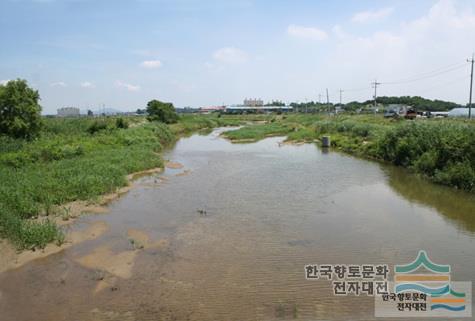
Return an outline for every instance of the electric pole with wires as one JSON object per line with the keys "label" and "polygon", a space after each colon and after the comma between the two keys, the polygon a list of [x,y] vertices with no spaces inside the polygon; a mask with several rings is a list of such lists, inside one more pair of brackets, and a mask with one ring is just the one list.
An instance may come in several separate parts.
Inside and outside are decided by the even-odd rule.
{"label": "electric pole with wires", "polygon": [[378,85],[380,85],[382,84],[376,81],[378,80],[375,80],[372,84],[374,88],[374,107],[376,110],[377,104],[377,89]]}
{"label": "electric pole with wires", "polygon": [[467,61],[471,63],[471,75],[469,95],[469,104],[468,108],[469,108],[468,114],[468,118],[471,119],[471,115],[472,99],[473,78],[474,64],[475,58],[475,54],[472,54],[472,58],[467,60]]}

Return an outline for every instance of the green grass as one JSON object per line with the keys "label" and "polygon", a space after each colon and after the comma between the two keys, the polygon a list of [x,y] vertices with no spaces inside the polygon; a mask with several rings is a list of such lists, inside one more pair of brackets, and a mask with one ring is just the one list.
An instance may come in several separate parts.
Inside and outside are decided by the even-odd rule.
{"label": "green grass", "polygon": [[287,125],[277,122],[272,122],[264,124],[255,124],[243,127],[239,129],[231,131],[225,132],[223,135],[233,141],[247,141],[245,142],[253,141],[257,141],[266,137],[284,135],[288,133],[290,129]]}
{"label": "green grass", "polygon": [[[144,118],[126,118],[129,128],[122,128],[122,122],[111,117],[100,119],[81,118],[75,119],[45,119],[45,125],[40,137],[32,141],[16,140],[4,137],[0,137],[0,216],[0,236],[7,238],[19,249],[43,247],[48,243],[55,241],[61,243],[64,236],[58,227],[48,218],[54,216],[58,205],[77,200],[91,200],[103,194],[113,192],[127,184],[126,174],[164,165],[159,153],[166,147],[173,143],[182,131],[191,131],[206,127],[236,122],[236,120],[219,120],[202,117],[191,117],[179,121],[174,128],[181,126],[182,130],[175,131],[168,126],[159,122],[144,123]],[[101,127],[91,132],[90,127]]]}
{"label": "green grass", "polygon": [[475,122],[458,119],[419,119],[412,121],[401,119],[386,119],[378,115],[353,115],[331,116],[295,114],[283,116],[275,116],[269,119],[266,124],[250,125],[223,134],[233,141],[256,141],[266,137],[279,135],[287,136],[287,141],[304,142],[315,142],[325,135],[331,136],[332,147],[349,153],[364,157],[382,160],[406,168],[427,178],[434,182],[454,187],[475,193]]}
{"label": "green grass", "polygon": [[201,130],[211,129],[216,127],[231,126],[237,126],[243,124],[246,119],[245,117],[233,116],[221,116],[214,114],[208,115],[184,115],[180,116],[179,121],[175,124],[170,125],[171,130],[174,134],[179,135],[185,135]]}
{"label": "green grass", "polygon": [[330,135],[333,148],[358,155],[382,160],[407,168],[435,182],[475,192],[475,123],[461,120],[421,120],[411,121],[386,119],[374,115],[336,116],[332,117],[319,115],[290,114],[282,115],[181,115],[177,124],[147,123],[144,117],[128,117],[124,120],[127,125],[113,117],[67,119],[47,118],[39,138],[32,141],[20,140],[0,136],[0,236],[7,238],[20,249],[42,247],[51,242],[61,243],[65,237],[51,219],[59,205],[76,200],[93,200],[100,195],[114,191],[127,184],[126,174],[164,165],[159,153],[181,136],[213,127],[246,125],[240,129],[223,133],[231,141],[256,141],[265,137],[282,135],[291,141],[316,142],[324,135]]}

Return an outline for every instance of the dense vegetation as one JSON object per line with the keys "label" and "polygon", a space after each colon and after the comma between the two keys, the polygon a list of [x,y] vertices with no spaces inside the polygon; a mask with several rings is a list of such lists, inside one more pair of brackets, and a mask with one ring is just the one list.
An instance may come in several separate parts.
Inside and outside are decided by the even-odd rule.
{"label": "dense vegetation", "polygon": [[284,135],[291,141],[316,142],[324,135],[331,135],[332,147],[358,155],[382,160],[405,167],[430,179],[435,182],[475,192],[475,123],[462,120],[444,120],[440,119],[408,121],[401,119],[387,119],[377,116],[332,116],[297,114],[281,115],[249,115],[231,116],[209,115],[181,115],[173,125],[155,121],[148,122],[144,116],[130,117],[119,117],[45,118],[35,139],[26,139],[0,135],[0,236],[10,239],[19,249],[41,247],[52,241],[63,242],[63,234],[50,218],[63,215],[67,210],[63,204],[76,200],[94,200],[101,194],[113,192],[118,188],[127,184],[126,174],[163,165],[160,152],[182,135],[219,126],[239,125],[245,122],[255,121],[240,129],[224,133],[228,138],[235,141],[255,141],[269,136]]}
{"label": "dense vegetation", "polygon": [[40,130],[41,124],[40,113],[41,115],[41,108],[39,104],[39,93],[28,86],[25,80],[8,81],[5,85],[0,85],[0,134],[6,135],[11,137],[20,138],[32,138],[36,136]]}
{"label": "dense vegetation", "polygon": [[177,136],[201,129],[219,126],[239,124],[239,120],[235,118],[226,119],[217,117],[186,116],[179,119],[177,123],[170,126],[160,122],[147,122],[144,117],[70,118],[47,118],[43,120],[43,126],[38,139],[29,140],[0,136],[0,215],[0,236],[10,239],[19,249],[41,247],[52,241],[62,242],[63,236],[60,230],[50,218],[63,215],[69,210],[60,205],[77,200],[93,200],[101,194],[112,192],[127,184],[126,175],[130,173],[162,166],[162,160],[158,153],[173,142]]}
{"label": "dense vegetation", "polygon": [[324,135],[331,135],[332,145],[341,150],[362,156],[383,160],[407,168],[428,178],[435,182],[469,191],[475,192],[475,124],[469,121],[436,119],[411,121],[390,119],[376,116],[336,116],[332,117],[312,115],[289,115],[291,116],[276,117],[267,123],[247,126],[235,131],[224,133],[230,140],[239,140],[243,138],[250,140],[255,140],[274,135],[287,135],[288,141],[298,141],[313,142],[320,139]]}
{"label": "dense vegetation", "polygon": [[377,102],[384,105],[395,104],[402,104],[412,106],[418,110],[425,111],[447,111],[461,106],[455,103],[447,101],[426,99],[422,97],[416,96],[410,96],[392,97],[382,96],[377,98]]}
{"label": "dense vegetation", "polygon": [[169,124],[177,122],[178,116],[172,103],[168,103],[162,102],[158,100],[153,100],[148,102],[146,110],[148,114],[147,118],[151,121],[158,121],[163,122]]}
{"label": "dense vegetation", "polygon": [[[417,96],[409,96],[393,97],[382,96],[377,98],[377,103],[386,106],[393,104],[398,104],[407,105],[412,107],[419,111],[447,111],[461,106],[453,102],[438,100],[432,100]],[[289,104],[300,111],[316,112],[331,111],[340,104],[328,104],[311,101],[307,102]],[[374,106],[374,100],[369,100],[361,102],[354,101],[343,104],[341,106],[345,111],[354,112],[358,110],[363,110],[370,106]]]}

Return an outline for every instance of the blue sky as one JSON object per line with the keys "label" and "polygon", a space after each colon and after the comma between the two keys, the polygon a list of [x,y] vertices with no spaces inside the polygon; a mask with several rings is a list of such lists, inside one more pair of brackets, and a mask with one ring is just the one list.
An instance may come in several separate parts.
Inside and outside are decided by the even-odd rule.
{"label": "blue sky", "polygon": [[475,1],[460,0],[340,1],[275,1],[241,0],[220,1],[194,0],[109,0],[0,0],[0,82],[22,77],[40,91],[44,113],[53,113],[62,106],[97,109],[101,104],[122,110],[133,110],[144,107],[149,99],[169,100],[177,106],[201,106],[239,103],[246,97],[292,101],[316,100],[329,88],[330,100],[338,102],[338,89],[343,89],[343,101],[370,99],[372,94],[370,82],[377,78],[382,84],[379,90],[381,95],[418,95],[467,103],[469,66],[465,61],[475,49]]}

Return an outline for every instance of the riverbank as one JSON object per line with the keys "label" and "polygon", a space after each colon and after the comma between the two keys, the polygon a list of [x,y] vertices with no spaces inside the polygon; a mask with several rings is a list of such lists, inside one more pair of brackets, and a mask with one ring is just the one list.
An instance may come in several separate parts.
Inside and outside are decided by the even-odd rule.
{"label": "riverbank", "polygon": [[0,138],[0,179],[3,183],[0,187],[0,235],[8,240],[17,250],[43,248],[53,242],[59,245],[65,242],[65,237],[59,225],[78,215],[68,203],[81,202],[93,207],[101,202],[101,196],[113,195],[131,183],[127,175],[156,168],[163,168],[162,151],[171,145],[179,138],[201,130],[208,130],[220,126],[247,125],[237,130],[226,132],[224,136],[234,142],[254,142],[270,136],[287,136],[287,142],[298,143],[316,143],[324,135],[330,135],[333,148],[363,157],[381,160],[406,168],[427,178],[434,182],[473,192],[475,184],[475,123],[459,120],[422,120],[411,121],[388,119],[373,115],[361,116],[288,115],[238,115],[234,116],[190,115],[181,116],[176,124],[168,125],[146,121],[144,117],[128,117],[120,121],[115,118],[46,119],[43,131],[39,139],[28,141]]}
{"label": "riverbank", "polygon": [[224,136],[234,142],[251,141],[256,141],[270,136],[281,135],[287,136],[287,142],[314,142],[320,140],[322,136],[331,135],[331,147],[363,157],[381,160],[410,170],[427,178],[436,183],[454,187],[471,192],[475,192],[475,123],[464,120],[432,119],[419,119],[412,121],[401,119],[386,119],[381,116],[369,115],[364,116],[356,115],[333,116],[309,115],[286,115],[273,117],[265,124],[246,126],[238,130],[224,133]]}
{"label": "riverbank", "polygon": [[[0,137],[0,229],[0,235],[18,250],[43,248],[48,244],[53,242],[61,246],[65,241],[65,236],[59,225],[97,205],[117,195],[130,184],[130,174],[164,167],[161,151],[173,144],[180,137],[195,131],[240,123],[237,118],[228,118],[192,116],[182,116],[176,124],[171,125],[155,122],[147,122],[144,117],[113,118],[82,118],[72,119],[50,118],[44,119],[44,127],[39,138],[33,141],[16,140]],[[80,201],[85,207],[73,206]]]}
{"label": "riverbank", "polygon": [[[273,137],[251,144],[234,144],[220,137],[221,128],[206,134],[196,134],[185,137],[162,153],[164,159],[170,160],[163,173],[143,177],[133,182],[133,188],[107,207],[107,214],[84,215],[68,228],[68,236],[81,240],[71,246],[67,243],[60,247],[50,243],[45,249],[53,248],[61,252],[11,268],[0,274],[2,296],[0,313],[5,319],[49,321],[78,316],[83,320],[173,320],[272,320],[277,318],[304,320],[337,318],[343,320],[355,318],[374,321],[374,299],[355,296],[333,296],[331,282],[306,280],[302,269],[309,262],[341,262],[351,264],[387,264],[389,268],[414,259],[422,246],[436,262],[457,265],[456,277],[461,280],[473,280],[475,259],[473,244],[475,237],[475,200],[470,194],[430,183],[400,168],[349,156],[340,152],[324,152],[314,144],[283,144],[284,137]],[[21,256],[36,255],[44,250],[22,252]],[[334,306],[343,307],[336,316]],[[190,175],[181,176],[187,170],[191,171]]]}

